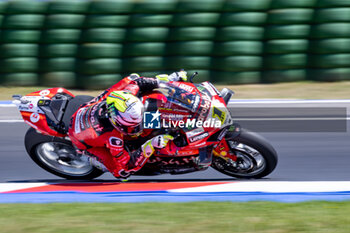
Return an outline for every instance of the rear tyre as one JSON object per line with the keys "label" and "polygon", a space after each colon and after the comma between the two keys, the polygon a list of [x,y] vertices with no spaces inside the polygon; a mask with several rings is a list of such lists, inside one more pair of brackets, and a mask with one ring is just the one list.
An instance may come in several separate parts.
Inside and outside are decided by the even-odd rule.
{"label": "rear tyre", "polygon": [[254,178],[261,178],[270,174],[275,168],[278,162],[277,153],[267,140],[255,133],[244,130],[242,130],[241,134],[232,140],[228,141],[231,151],[235,153],[238,159],[235,162],[231,161],[227,161],[218,156],[213,159],[212,167],[220,172],[233,177],[240,178],[247,178],[245,179]]}
{"label": "rear tyre", "polygon": [[103,172],[91,165],[86,156],[76,156],[75,150],[70,141],[63,138],[58,138],[41,134],[31,127],[27,132],[25,136],[25,145],[27,152],[33,161],[42,168],[51,173],[60,177],[72,180],[90,180],[95,178],[103,174]]}

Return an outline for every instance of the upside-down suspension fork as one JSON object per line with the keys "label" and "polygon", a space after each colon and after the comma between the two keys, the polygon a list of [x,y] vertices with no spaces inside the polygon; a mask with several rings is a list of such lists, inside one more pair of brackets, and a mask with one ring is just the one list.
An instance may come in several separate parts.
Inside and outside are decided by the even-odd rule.
{"label": "upside-down suspension fork", "polygon": [[217,156],[222,158],[227,161],[227,160],[232,159],[230,160],[236,161],[237,160],[237,156],[231,151],[230,147],[224,137],[220,142],[216,148],[214,148],[213,152],[214,156]]}

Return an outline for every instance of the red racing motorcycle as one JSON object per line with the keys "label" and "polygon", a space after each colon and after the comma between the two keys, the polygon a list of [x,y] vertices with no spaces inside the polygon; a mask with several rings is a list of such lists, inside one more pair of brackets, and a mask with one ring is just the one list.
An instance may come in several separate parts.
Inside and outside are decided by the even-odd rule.
{"label": "red racing motorcycle", "polygon": [[[161,82],[158,88],[150,92],[143,93],[141,98],[145,107],[143,127],[151,131],[150,136],[167,133],[174,136],[173,146],[157,150],[140,171],[134,174],[147,176],[162,174],[181,174],[205,170],[210,166],[220,172],[236,178],[259,178],[269,175],[275,168],[277,164],[277,153],[267,140],[257,134],[246,130],[235,124],[227,105],[234,92],[226,88],[219,92],[209,81],[198,84],[192,84],[193,75],[188,82]],[[64,88],[52,88],[31,93],[25,96],[15,95],[13,97],[25,123],[31,126],[25,136],[25,148],[32,160],[44,169],[53,174],[69,179],[89,180],[98,177],[104,173],[100,166],[85,155],[77,154],[67,134],[71,117],[81,105],[93,99],[91,96],[76,96]],[[124,144],[131,151],[136,144],[132,141]]]}

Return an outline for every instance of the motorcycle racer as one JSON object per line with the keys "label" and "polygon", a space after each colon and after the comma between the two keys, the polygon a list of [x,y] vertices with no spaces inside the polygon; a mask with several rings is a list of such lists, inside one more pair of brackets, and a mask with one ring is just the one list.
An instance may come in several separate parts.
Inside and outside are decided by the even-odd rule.
{"label": "motorcycle racer", "polygon": [[[140,170],[154,152],[156,148],[164,148],[174,138],[170,135],[158,135],[140,144],[138,138],[143,138],[150,132],[144,132],[142,128],[142,122],[144,107],[139,98],[143,92],[152,90],[158,87],[159,81],[172,81],[187,80],[187,74],[184,70],[167,75],[165,74],[158,75],[154,78],[145,77],[141,77],[137,74],[132,74],[106,90],[100,95],[89,102],[81,106],[71,119],[71,123],[68,132],[69,137],[76,148],[78,153],[84,154],[89,156],[92,163],[104,171],[109,170],[115,177],[125,178]],[[131,141],[136,143],[136,149],[131,148],[126,145],[125,141]]]}

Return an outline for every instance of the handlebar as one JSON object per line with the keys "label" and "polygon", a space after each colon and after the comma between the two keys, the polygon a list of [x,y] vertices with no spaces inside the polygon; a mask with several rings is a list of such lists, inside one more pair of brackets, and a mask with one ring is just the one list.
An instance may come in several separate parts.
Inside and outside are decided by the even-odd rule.
{"label": "handlebar", "polygon": [[193,83],[193,78],[198,75],[198,72],[195,72],[190,76],[189,81],[189,82]]}

